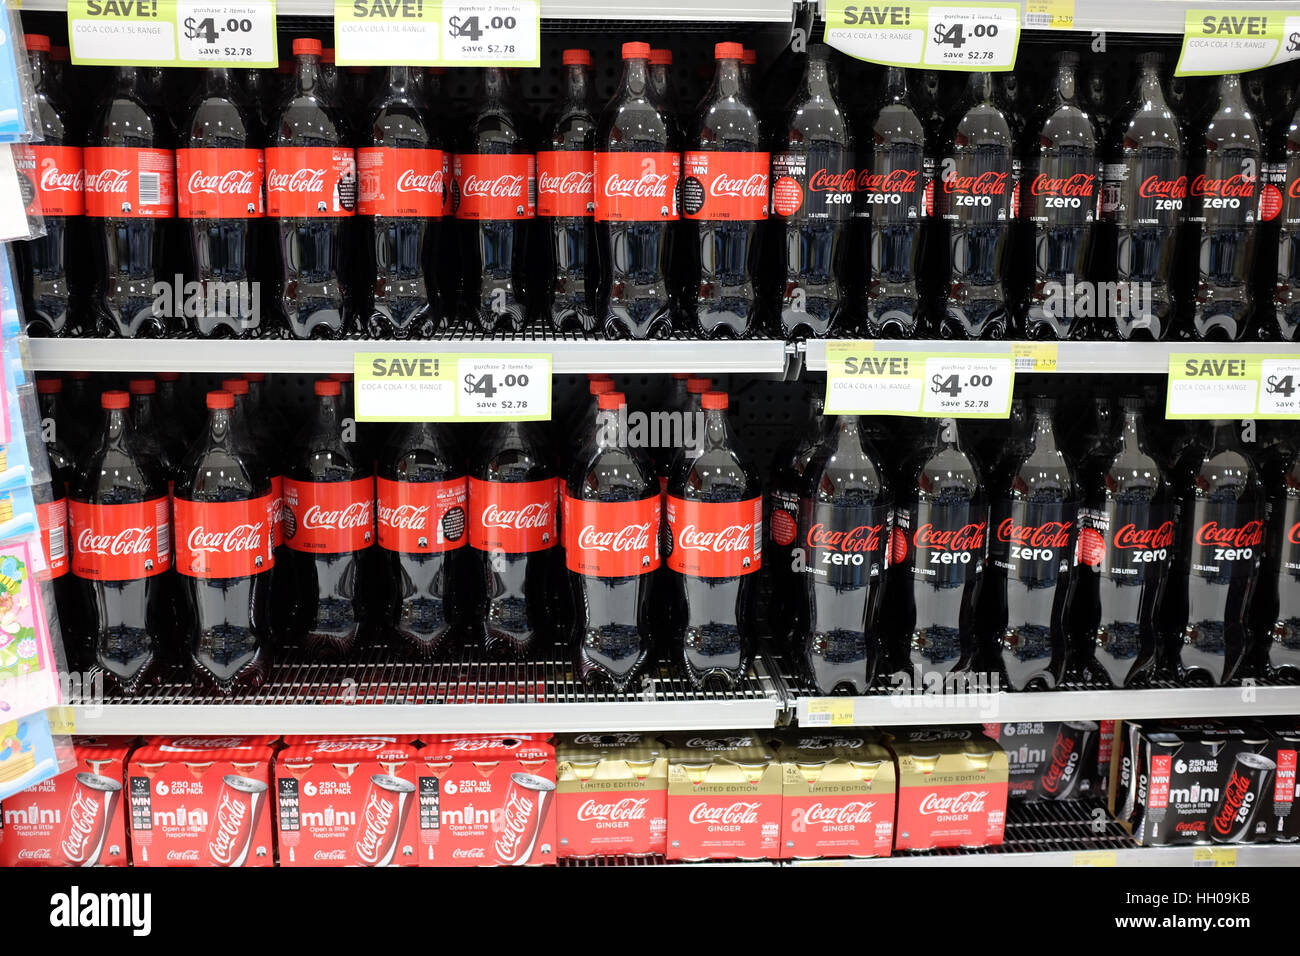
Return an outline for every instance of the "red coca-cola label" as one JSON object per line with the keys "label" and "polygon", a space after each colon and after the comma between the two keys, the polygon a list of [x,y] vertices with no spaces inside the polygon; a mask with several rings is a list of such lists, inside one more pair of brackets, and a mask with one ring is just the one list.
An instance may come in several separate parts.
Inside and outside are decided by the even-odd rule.
{"label": "red coca-cola label", "polygon": [[935,786],[905,786],[899,792],[895,851],[907,850],[998,845],[1003,841],[1008,784],[1004,781],[996,784],[946,784]]}
{"label": "red coca-cola label", "polygon": [[60,577],[67,573],[69,568],[67,549],[67,498],[61,498],[51,502],[37,503],[36,508],[38,522],[40,526],[46,566],[46,572],[41,576],[41,580],[48,580]]}
{"label": "red coca-cola label", "polygon": [[174,531],[176,540],[176,568],[182,575],[208,579],[222,579],[252,576],[269,570],[274,564],[272,534],[274,516],[272,495],[268,494],[259,498],[232,502],[199,502],[176,497],[173,504]]}
{"label": "red coca-cola label", "polygon": [[623,502],[602,502],[577,499],[566,494],[563,499],[563,521],[566,564],[569,570],[582,575],[610,578],[636,576],[654,571],[660,566],[659,539],[661,503],[659,497]]}
{"label": "red coca-cola label", "polygon": [[671,221],[679,218],[678,191],[681,172],[681,154],[673,152],[595,152],[594,157],[595,219],[599,221],[633,222],[638,221]]}
{"label": "red coca-cola label", "polygon": [[71,500],[68,515],[70,532],[73,542],[72,571],[76,576],[92,580],[132,580],[157,575],[168,569],[171,563],[171,546],[170,501],[166,496],[139,503],[111,505],[98,505]]}
{"label": "red coca-cola label", "polygon": [[532,154],[485,155],[481,154],[458,154],[453,158],[456,218],[471,220],[517,220],[534,218],[537,213],[536,157]]}
{"label": "red coca-cola label", "polygon": [[445,189],[443,153],[437,149],[414,149],[379,147],[365,147],[357,151],[358,186],[359,190],[357,212],[362,215],[396,217],[430,218],[441,216]]}
{"label": "red coca-cola label", "polygon": [[643,856],[663,854],[666,848],[667,788],[662,786],[657,789],[559,792],[556,799],[557,831],[559,838],[561,858],[628,855]]}
{"label": "red coca-cola label", "polygon": [[468,540],[467,527],[468,486],[465,478],[434,482],[400,482],[377,477],[377,516],[379,545],[386,550],[416,554],[428,554],[445,552],[464,546]]}
{"label": "red coca-cola label", "polygon": [[1187,196],[1187,176],[1180,176],[1170,179],[1163,179],[1155,175],[1145,178],[1139,186],[1138,193],[1141,198],[1181,199]]}
{"label": "red coca-cola label", "polygon": [[767,152],[733,152],[689,151],[683,157],[682,202],[681,216],[689,219],[733,221],[766,220],[768,212],[770,156]]}
{"label": "red coca-cola label", "polygon": [[256,218],[264,215],[264,152],[258,149],[195,148],[177,150],[176,155],[179,217],[195,219],[237,219]]}
{"label": "red coca-cola label", "polygon": [[867,793],[785,794],[782,805],[782,830],[780,859],[799,858],[889,856],[892,848],[895,793],[868,794]]}
{"label": "red coca-cola label", "polygon": [[374,483],[372,478],[340,482],[308,482],[285,478],[283,483],[285,539],[291,549],[302,552],[319,553],[347,553],[365,549],[374,542]]}
{"label": "red coca-cola label", "polygon": [[537,154],[538,215],[550,217],[592,217],[595,209],[593,153],[589,151],[544,151]]}
{"label": "red coca-cola label", "polygon": [[528,482],[490,482],[471,477],[468,481],[470,521],[469,543],[474,549],[515,554],[548,549],[559,544],[557,526],[559,485],[557,479],[551,478]]}
{"label": "red coca-cola label", "polygon": [[666,511],[669,534],[668,566],[672,571],[698,577],[732,577],[756,572],[761,566],[762,512],[760,497],[737,502],[711,503],[691,501],[669,495],[666,500]]}
{"label": "red coca-cola label", "polygon": [[1263,542],[1263,522],[1259,520],[1252,520],[1239,527],[1223,527],[1214,521],[1207,522],[1197,529],[1194,540],[1199,545],[1228,548],[1255,548]]}
{"label": "red coca-cola label", "polygon": [[1195,197],[1215,197],[1249,199],[1254,197],[1257,179],[1238,173],[1225,178],[1212,178],[1202,174],[1197,175],[1191,185],[1191,195]]}
{"label": "red coca-cola label", "polygon": [[355,155],[349,147],[270,147],[265,150],[267,215],[274,217],[346,217],[354,214],[358,191]]}
{"label": "red coca-cola label", "polygon": [[17,171],[31,182],[30,198],[26,211],[28,215],[42,214],[46,216],[77,216],[85,213],[85,174],[83,164],[83,151],[81,147],[34,144],[15,144],[13,150]]}
{"label": "red coca-cola label", "polygon": [[782,798],[780,793],[700,793],[671,793],[668,799],[668,830],[671,835],[667,855],[669,859],[748,859],[777,858],[779,853]]}
{"label": "red coca-cola label", "polygon": [[1049,521],[1036,526],[1017,525],[1012,518],[1007,518],[1000,523],[997,532],[999,541],[1036,548],[1062,548],[1068,545],[1072,522]]}
{"label": "red coca-cola label", "polygon": [[86,147],[83,152],[85,175],[85,211],[88,216],[110,218],[172,218],[176,213],[175,157],[173,151],[164,149],[120,147]]}

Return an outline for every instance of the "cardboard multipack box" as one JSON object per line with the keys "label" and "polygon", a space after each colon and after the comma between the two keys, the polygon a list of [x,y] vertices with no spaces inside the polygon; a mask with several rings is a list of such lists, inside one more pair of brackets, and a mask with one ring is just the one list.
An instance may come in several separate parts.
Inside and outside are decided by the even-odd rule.
{"label": "cardboard multipack box", "polygon": [[926,850],[949,847],[979,847],[1001,845],[1004,836],[1008,783],[1007,758],[999,744],[973,728],[900,728],[886,734],[886,744],[894,755],[898,787],[894,850]]}
{"label": "cardboard multipack box", "polygon": [[983,725],[984,735],[1000,743],[1007,756],[1009,781],[1008,796],[1010,800],[1067,800],[1105,792],[1115,721],[1024,721],[1011,723],[987,723]]}
{"label": "cardboard multipack box", "polygon": [[729,734],[679,734],[665,738],[669,756],[668,781],[668,860],[745,859],[776,859],[780,853],[782,767],[772,744],[756,732]]}
{"label": "cardboard multipack box", "polygon": [[602,856],[640,856],[663,855],[666,849],[668,765],[666,750],[651,736],[643,733],[585,734],[562,735],[556,742],[557,773],[556,826],[560,858],[588,858]]}

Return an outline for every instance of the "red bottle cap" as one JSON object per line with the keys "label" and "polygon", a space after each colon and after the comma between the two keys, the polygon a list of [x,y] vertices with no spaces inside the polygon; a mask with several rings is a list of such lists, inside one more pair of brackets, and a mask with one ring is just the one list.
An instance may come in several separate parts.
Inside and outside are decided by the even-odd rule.
{"label": "red bottle cap", "polygon": [[316,396],[338,396],[342,393],[338,381],[329,380],[316,380],[314,389]]}
{"label": "red bottle cap", "polygon": [[234,403],[234,397],[229,391],[208,391],[206,398],[206,404],[208,409],[233,409]]}
{"label": "red bottle cap", "polygon": [[732,59],[741,60],[744,55],[744,50],[741,44],[733,42],[720,42],[715,45],[715,59]]}
{"label": "red bottle cap", "polygon": [[241,378],[230,378],[222,381],[221,389],[233,395],[247,395],[249,391],[248,382]]}
{"label": "red bottle cap", "polygon": [[129,393],[119,390],[102,392],[101,401],[101,408],[108,410],[117,410],[129,408]]}
{"label": "red bottle cap", "polygon": [[613,391],[602,394],[598,396],[598,408],[603,411],[610,410],[616,410],[627,403],[624,393]]}
{"label": "red bottle cap", "polygon": [[561,58],[564,66],[574,65],[591,66],[593,61],[590,51],[585,49],[565,49]]}
{"label": "red bottle cap", "polygon": [[592,395],[600,395],[614,391],[615,385],[612,379],[606,378],[593,378],[589,383],[589,393]]}
{"label": "red bottle cap", "polygon": [[142,378],[140,379],[132,379],[129,384],[130,395],[151,395],[156,393],[156,381],[152,378]]}
{"label": "red bottle cap", "polygon": [[37,34],[24,34],[24,42],[29,52],[35,51],[44,52],[49,52],[51,48],[50,40],[48,36]]}
{"label": "red bottle cap", "polygon": [[622,45],[622,57],[624,60],[631,59],[648,59],[650,55],[650,49],[649,44],[642,42],[627,42]]}
{"label": "red bottle cap", "polygon": [[313,38],[298,38],[293,41],[292,48],[293,56],[310,55],[320,57],[322,54],[322,42]]}
{"label": "red bottle cap", "polygon": [[713,383],[711,378],[697,377],[690,377],[687,382],[687,391],[691,394],[702,394],[708,392],[712,387]]}
{"label": "red bottle cap", "polygon": [[62,380],[57,377],[48,377],[46,378],[38,378],[37,383],[37,390],[38,394],[56,394],[62,392]]}
{"label": "red bottle cap", "polygon": [[180,380],[180,373],[174,372],[160,372],[155,375],[157,380],[165,382],[175,382]]}
{"label": "red bottle cap", "polygon": [[666,49],[651,49],[649,56],[649,62],[653,65],[664,65],[671,66],[673,61],[673,56],[671,51]]}
{"label": "red bottle cap", "polygon": [[746,65],[756,65],[757,61],[757,55],[755,50],[747,48],[743,48],[742,55],[742,62]]}
{"label": "red bottle cap", "polygon": [[728,397],[726,393],[718,391],[709,391],[704,394],[702,398],[702,407],[707,410],[720,409],[726,409],[728,406]]}

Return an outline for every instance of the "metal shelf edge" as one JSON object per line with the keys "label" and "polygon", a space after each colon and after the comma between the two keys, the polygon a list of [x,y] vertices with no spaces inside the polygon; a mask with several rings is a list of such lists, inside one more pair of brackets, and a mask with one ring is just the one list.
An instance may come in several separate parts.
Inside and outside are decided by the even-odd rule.
{"label": "metal shelf edge", "polygon": [[[795,866],[998,867],[1065,867],[1088,866],[1141,867],[1188,867],[1211,864],[1195,860],[1195,846],[1177,847],[1129,847],[1110,850],[1100,849],[1077,851],[1033,851],[922,855],[902,854],[888,857],[864,859],[796,861]],[[1294,844],[1246,845],[1218,847],[1214,849],[1235,851],[1234,865],[1240,867],[1279,867],[1300,865],[1300,845]]]}

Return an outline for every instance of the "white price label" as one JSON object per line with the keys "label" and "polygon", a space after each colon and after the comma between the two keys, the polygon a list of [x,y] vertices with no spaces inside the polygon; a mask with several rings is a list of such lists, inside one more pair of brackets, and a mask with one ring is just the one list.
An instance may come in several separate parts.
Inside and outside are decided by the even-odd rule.
{"label": "white price label", "polygon": [[75,12],[69,8],[69,36],[72,62],[76,63],[123,64],[173,64],[176,58],[175,23],[164,20],[94,19],[76,17]]}
{"label": "white price label", "polygon": [[1009,357],[973,358],[948,358],[935,356],[927,359],[925,366],[925,393],[922,411],[927,415],[945,417],[961,414],[975,414],[1004,415],[1009,408],[1014,380],[1013,360]]}
{"label": "white price label", "polygon": [[177,0],[178,45],[180,64],[209,64],[274,66],[277,62],[274,4],[264,2],[204,2],[200,0]]}
{"label": "white price label", "polygon": [[517,356],[460,357],[457,364],[458,400],[458,420],[548,420],[551,412],[551,360],[549,355],[521,355]]}
{"label": "white price label", "polygon": [[857,358],[852,357],[832,367],[832,373],[828,377],[825,414],[914,414],[921,405],[924,382],[913,374],[912,367],[916,360],[910,356],[894,356],[883,354],[868,354]]}
{"label": "white price label", "polygon": [[447,355],[412,353],[355,353],[354,358],[354,417],[361,422],[396,421],[449,421],[455,419],[457,407],[457,357]]}
{"label": "white price label", "polygon": [[929,8],[929,25],[924,62],[926,66],[953,69],[988,70],[1008,70],[1015,65],[1020,25],[1018,6],[936,5]]}
{"label": "white price label", "polygon": [[442,17],[437,0],[335,0],[335,41],[337,62],[341,65],[436,65],[440,63]]}
{"label": "white price label", "polygon": [[538,66],[540,62],[540,24],[537,0],[444,0],[442,7],[442,60],[449,65],[484,65],[508,63],[523,66]]}
{"label": "white price label", "polygon": [[1220,378],[1200,379],[1170,379],[1167,403],[1167,417],[1188,417],[1198,419],[1213,419],[1243,417],[1251,417],[1255,414],[1258,386],[1258,381]]}
{"label": "white price label", "polygon": [[1260,391],[1258,398],[1258,414],[1263,417],[1300,416],[1300,359],[1288,360],[1265,359],[1261,364]]}

